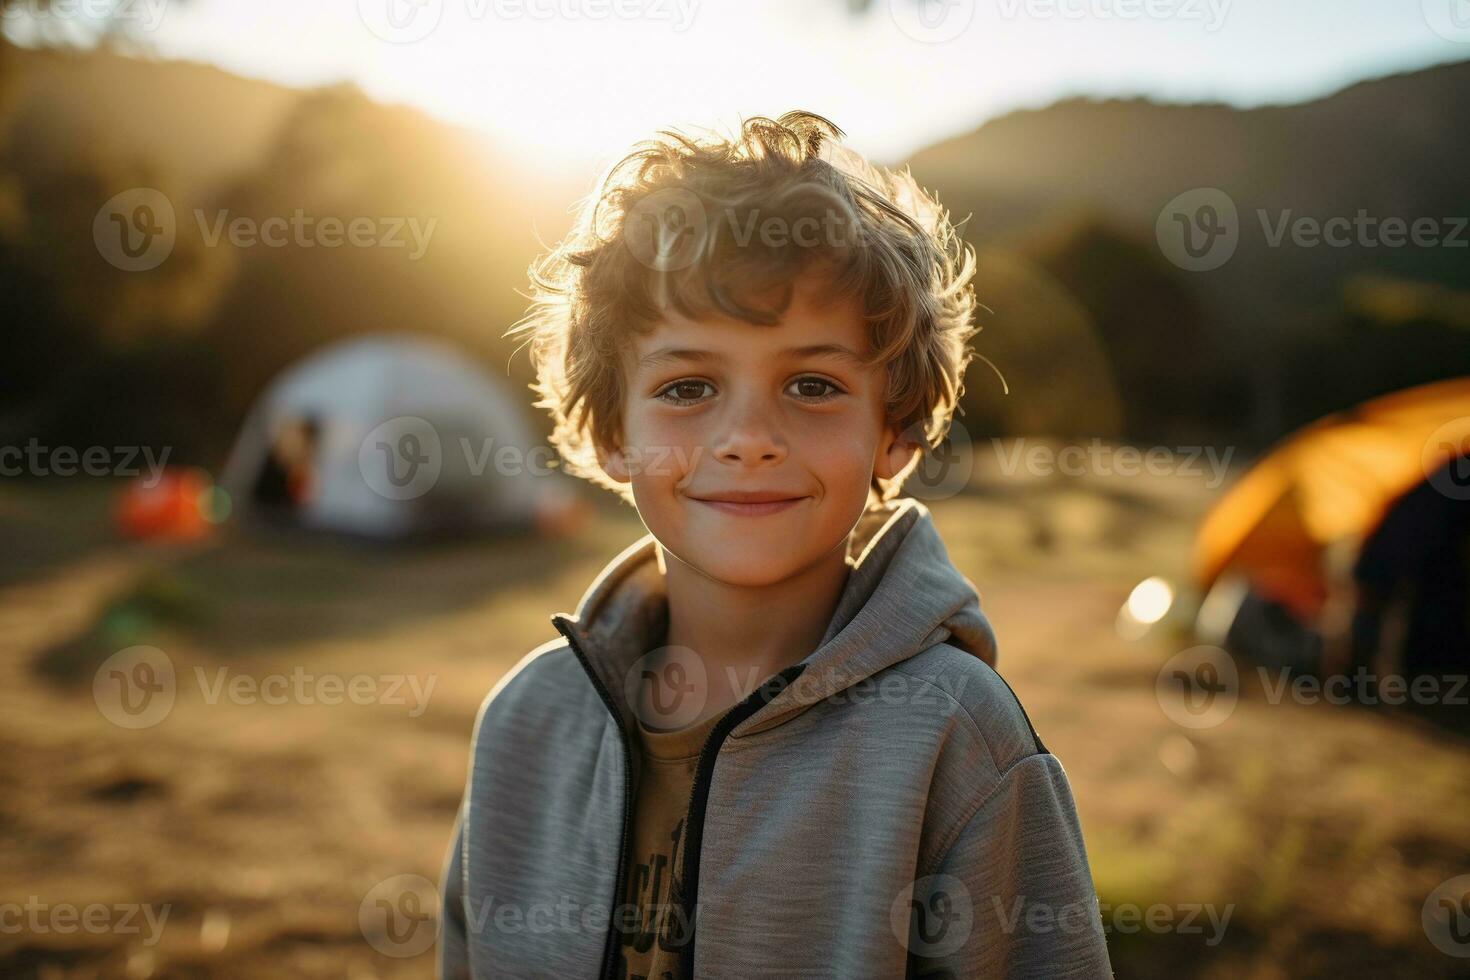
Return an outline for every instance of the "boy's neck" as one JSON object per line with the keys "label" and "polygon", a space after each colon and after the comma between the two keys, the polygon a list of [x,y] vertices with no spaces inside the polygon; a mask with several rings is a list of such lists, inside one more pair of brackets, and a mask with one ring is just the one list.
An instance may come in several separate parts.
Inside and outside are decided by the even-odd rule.
{"label": "boy's neck", "polygon": [[711,579],[659,548],[659,563],[664,570],[668,600],[668,629],[664,645],[685,647],[696,652],[707,669],[708,699],[702,718],[723,712],[751,694],[770,676],[808,656],[821,642],[847,581],[846,541],[816,562],[783,581],[759,587],[737,586]]}

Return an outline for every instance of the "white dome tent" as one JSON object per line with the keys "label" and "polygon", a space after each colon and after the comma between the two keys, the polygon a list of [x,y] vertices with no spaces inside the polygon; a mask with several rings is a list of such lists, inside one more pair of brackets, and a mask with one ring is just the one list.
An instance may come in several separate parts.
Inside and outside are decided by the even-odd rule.
{"label": "white dome tent", "polygon": [[381,539],[395,539],[466,530],[566,530],[576,523],[577,499],[566,478],[554,468],[554,451],[538,442],[511,395],[467,358],[443,343],[402,334],[358,338],[328,346],[283,372],[253,405],[220,479],[240,517],[274,518],[278,523]]}

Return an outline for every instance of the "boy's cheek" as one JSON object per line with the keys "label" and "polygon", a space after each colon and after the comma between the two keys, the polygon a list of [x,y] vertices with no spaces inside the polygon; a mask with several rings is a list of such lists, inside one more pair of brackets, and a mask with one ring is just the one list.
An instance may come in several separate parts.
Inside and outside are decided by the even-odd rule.
{"label": "boy's cheek", "polygon": [[699,463],[700,459],[708,451],[700,445],[662,444],[655,443],[628,447],[624,451],[632,479],[647,487],[682,484]]}
{"label": "boy's cheek", "polygon": [[678,481],[691,471],[707,451],[700,441],[678,427],[646,419],[629,419],[627,443],[624,448],[626,458],[637,465],[633,467],[635,477],[657,482]]}

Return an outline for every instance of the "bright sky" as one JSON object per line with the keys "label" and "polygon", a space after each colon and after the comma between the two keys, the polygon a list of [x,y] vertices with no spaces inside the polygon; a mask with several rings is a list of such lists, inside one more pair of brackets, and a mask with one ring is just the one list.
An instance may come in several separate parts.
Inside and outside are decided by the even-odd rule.
{"label": "bright sky", "polygon": [[1360,78],[1470,57],[1470,0],[929,0],[927,20],[918,18],[915,0],[875,0],[865,16],[851,16],[847,0],[190,0],[128,0],[138,8],[162,4],[159,25],[145,34],[164,55],[211,61],[240,73],[299,85],[351,78],[378,99],[412,103],[446,119],[487,130],[497,142],[543,157],[548,172],[575,172],[614,157],[629,144],[669,124],[728,126],[741,116],[772,115],[796,106],[822,113],[845,129],[854,148],[887,162],[1011,108],[1040,105],[1071,94],[1146,95],[1172,100],[1222,100],[1240,104],[1293,101],[1327,92]]}

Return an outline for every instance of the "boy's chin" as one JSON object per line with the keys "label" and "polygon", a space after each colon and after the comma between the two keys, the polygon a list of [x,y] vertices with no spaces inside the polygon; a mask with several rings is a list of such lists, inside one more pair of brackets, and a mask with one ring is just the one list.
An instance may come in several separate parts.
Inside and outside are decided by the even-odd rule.
{"label": "boy's chin", "polygon": [[730,546],[706,545],[695,548],[692,562],[704,576],[727,585],[748,588],[756,588],[774,585],[790,578],[809,562],[813,556],[798,555],[787,549],[760,547],[753,540]]}
{"label": "boy's chin", "polygon": [[781,561],[771,561],[769,555],[753,555],[749,558],[733,558],[729,555],[722,555],[700,567],[704,574],[723,583],[749,589],[783,582],[795,572],[794,564],[788,567],[789,557]]}

